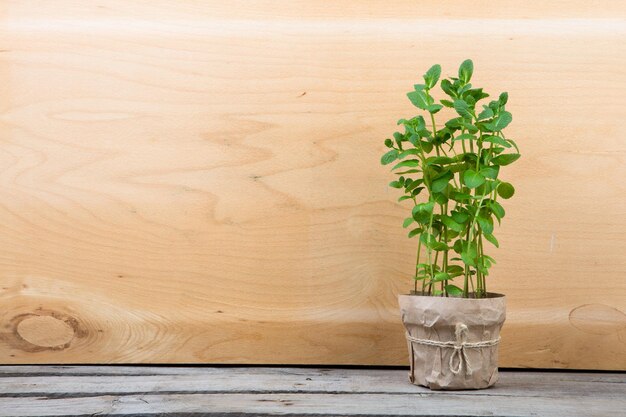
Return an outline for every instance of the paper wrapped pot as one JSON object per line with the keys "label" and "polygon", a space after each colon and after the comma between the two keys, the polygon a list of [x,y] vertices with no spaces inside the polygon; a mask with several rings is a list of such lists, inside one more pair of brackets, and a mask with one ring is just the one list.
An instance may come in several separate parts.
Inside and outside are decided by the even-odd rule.
{"label": "paper wrapped pot", "polygon": [[436,390],[454,390],[486,388],[496,383],[498,376],[498,348],[501,328],[505,320],[506,310],[506,301],[504,295],[491,293],[487,298],[465,298],[412,295],[399,295],[399,302],[402,319],[406,332],[410,363],[409,381]]}

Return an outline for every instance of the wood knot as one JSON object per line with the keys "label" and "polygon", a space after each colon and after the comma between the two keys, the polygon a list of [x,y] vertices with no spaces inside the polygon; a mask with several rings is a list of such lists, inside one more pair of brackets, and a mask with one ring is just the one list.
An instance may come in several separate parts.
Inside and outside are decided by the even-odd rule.
{"label": "wood knot", "polygon": [[[16,338],[23,341],[22,346],[23,350],[42,350],[49,349],[58,350],[67,348],[76,335],[77,324],[76,320],[70,317],[65,317],[56,313],[48,315],[27,314],[18,316],[14,320],[14,334]],[[25,344],[30,345],[30,349],[25,346]]]}
{"label": "wood knot", "polygon": [[569,321],[572,326],[585,333],[599,335],[607,335],[620,332],[626,328],[626,315],[618,309],[613,307],[601,304],[585,304],[572,309],[569,314]]}

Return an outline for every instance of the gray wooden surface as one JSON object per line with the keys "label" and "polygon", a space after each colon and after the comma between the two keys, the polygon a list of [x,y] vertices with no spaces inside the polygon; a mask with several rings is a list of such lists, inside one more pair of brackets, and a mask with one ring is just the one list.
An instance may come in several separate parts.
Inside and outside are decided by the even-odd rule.
{"label": "gray wooden surface", "polygon": [[385,416],[407,415],[420,416],[626,416],[626,374],[550,372],[502,372],[500,382],[489,390],[450,392],[432,391],[408,384],[406,370],[240,367],[150,367],[88,366],[0,366],[0,416],[187,416],[258,416],[262,415]]}

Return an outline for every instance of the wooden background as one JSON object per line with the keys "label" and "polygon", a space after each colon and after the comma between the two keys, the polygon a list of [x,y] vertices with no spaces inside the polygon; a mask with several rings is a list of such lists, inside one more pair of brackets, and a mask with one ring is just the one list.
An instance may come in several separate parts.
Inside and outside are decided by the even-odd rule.
{"label": "wooden background", "polygon": [[508,318],[503,334],[500,365],[510,367],[626,369],[626,167],[624,129],[626,109],[626,3],[618,1],[468,1],[195,1],[187,0],[27,1],[0,2],[0,362],[5,363],[244,363],[405,365],[408,360],[395,295],[408,291],[416,241],[407,240],[401,224],[409,208],[395,202],[398,193],[386,186],[393,176],[379,164],[383,140],[394,131],[396,119],[416,113],[404,94],[429,66],[439,62],[448,76],[469,56],[475,61],[475,83],[495,94],[507,89],[514,120],[508,132],[522,147],[523,158],[503,173],[518,188],[497,235],[501,244],[488,288],[508,294]]}

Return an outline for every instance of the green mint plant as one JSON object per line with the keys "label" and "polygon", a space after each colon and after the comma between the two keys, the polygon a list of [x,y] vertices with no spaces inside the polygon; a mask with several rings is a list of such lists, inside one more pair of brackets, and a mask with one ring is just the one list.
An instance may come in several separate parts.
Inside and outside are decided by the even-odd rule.
{"label": "green mint plant", "polygon": [[[381,164],[386,165],[396,162],[391,170],[400,177],[389,185],[405,192],[397,201],[409,201],[413,203],[411,216],[404,220],[403,228],[411,228],[408,238],[419,237],[415,273],[415,293],[436,296],[456,296],[482,298],[487,296],[486,278],[495,260],[484,252],[485,241],[499,248],[499,244],[494,234],[494,222],[500,223],[506,212],[497,199],[510,199],[515,191],[513,185],[500,179],[501,167],[509,165],[520,158],[519,148],[513,140],[506,137],[503,131],[512,121],[512,115],[505,108],[509,95],[503,92],[496,101],[480,102],[490,96],[480,88],[474,88],[470,82],[473,72],[473,62],[468,59],[461,64],[457,77],[442,79],[439,85],[447,97],[436,102],[433,92],[441,76],[441,65],[434,65],[423,75],[424,83],[414,85],[414,90],[406,94],[411,102],[425,114],[408,119],[400,119],[397,124],[403,126],[404,132],[394,132],[393,139],[387,138],[384,143],[389,150],[381,157]],[[451,109],[442,111],[454,116],[442,124],[437,122],[435,117],[444,107]],[[426,259],[421,259],[423,245]]]}

